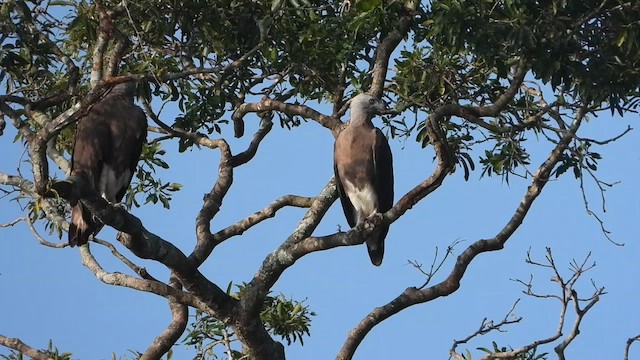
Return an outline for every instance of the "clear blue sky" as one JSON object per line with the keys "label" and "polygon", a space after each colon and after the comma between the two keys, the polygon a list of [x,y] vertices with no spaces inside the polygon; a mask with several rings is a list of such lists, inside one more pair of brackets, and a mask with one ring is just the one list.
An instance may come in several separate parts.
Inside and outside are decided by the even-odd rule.
{"label": "clear blue sky", "polygon": [[[621,358],[626,339],[640,332],[637,280],[640,276],[639,245],[640,198],[636,187],[640,184],[640,134],[635,130],[617,142],[597,149],[603,156],[598,173],[602,180],[621,182],[607,192],[607,212],[603,215],[595,185],[587,180],[588,195],[593,209],[604,219],[615,240],[627,244],[621,248],[604,239],[597,222],[586,214],[578,185],[571,172],[548,184],[521,227],[502,251],[481,255],[471,264],[459,290],[448,297],[410,308],[376,327],[358,349],[355,359],[394,359],[411,358],[446,359],[453,339],[460,339],[477,330],[484,317],[500,320],[517,298],[523,298],[514,313],[523,317],[522,323],[509,327],[507,333],[493,333],[467,345],[477,359],[482,355],[475,348],[490,345],[492,341],[516,347],[534,340],[548,337],[555,333],[560,306],[556,301],[528,298],[521,293],[522,287],[509,279],[527,279],[533,274],[537,291],[557,294],[555,283],[550,282],[551,274],[524,263],[528,248],[536,259],[543,260],[545,247],[552,247],[559,269],[568,275],[570,259],[583,259],[590,251],[598,266],[585,275],[577,290],[586,296],[592,292],[591,278],[608,292],[584,319],[580,335],[567,351],[568,359],[587,359]],[[509,186],[496,177],[479,179],[479,170],[465,183],[461,170],[446,179],[444,185],[391,226],[382,267],[371,266],[364,245],[331,250],[306,256],[286,272],[272,290],[303,300],[317,313],[303,348],[297,343],[287,348],[287,359],[333,359],[350,329],[375,307],[387,303],[407,287],[421,285],[424,277],[407,263],[408,259],[430,264],[436,247],[442,252],[454,240],[464,240],[455,250],[456,256],[475,240],[494,236],[510,218],[531,180],[512,177]],[[0,232],[0,334],[19,338],[34,347],[45,348],[51,338],[60,350],[74,352],[74,359],[111,359],[111,352],[124,356],[128,349],[143,351],[171,320],[165,298],[102,284],[81,264],[77,248],[51,249],[39,245],[24,223]],[[276,125],[262,145],[256,159],[235,171],[234,183],[211,227],[215,230],[232,224],[285,194],[316,196],[332,175],[332,137],[327,130],[310,121],[290,131]],[[189,253],[194,244],[194,221],[204,193],[209,191],[217,176],[218,152],[206,149],[177,154],[177,144],[172,142],[165,145],[171,170],[159,173],[163,180],[184,184],[184,189],[176,194],[169,210],[150,205],[132,210],[150,230]],[[249,281],[266,255],[285,240],[305,211],[300,209],[284,209],[276,217],[219,246],[203,266],[202,272],[224,289],[228,282]],[[397,199],[430,174],[434,167],[432,149],[422,149],[412,141],[392,140]],[[637,127],[638,115],[620,119],[604,114],[583,125],[580,135],[605,139],[624,130],[628,124]],[[16,175],[23,148],[12,141],[16,131],[8,124],[6,134],[0,138],[0,171]],[[332,234],[339,226],[348,227],[339,205],[335,203],[314,235]],[[107,271],[129,272],[104,249],[94,244],[92,250]],[[538,143],[532,134],[526,147],[533,153],[532,170],[548,155],[549,143]],[[5,223],[23,215],[15,202],[0,199],[0,222]],[[244,150],[258,124],[248,120],[245,138],[230,141],[234,153]],[[166,279],[169,273],[152,262],[136,260],[158,278]],[[125,255],[135,258],[115,241],[113,231],[105,228],[99,236],[116,244]],[[180,344],[174,349],[178,360],[192,353]],[[436,281],[445,277],[454,263],[448,260]],[[640,357],[640,345],[635,346],[631,358]],[[23,174],[28,174],[29,164],[21,164]],[[569,312],[567,329],[575,317]],[[172,122],[170,113],[163,120]],[[9,351],[0,347],[0,355]]]}

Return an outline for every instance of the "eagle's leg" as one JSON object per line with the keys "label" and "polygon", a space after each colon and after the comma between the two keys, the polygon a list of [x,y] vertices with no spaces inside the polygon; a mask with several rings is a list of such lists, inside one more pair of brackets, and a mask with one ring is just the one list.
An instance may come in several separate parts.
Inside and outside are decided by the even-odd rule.
{"label": "eagle's leg", "polygon": [[367,217],[362,221],[365,225],[364,224],[365,229],[369,230],[373,230],[374,228],[379,226],[382,223],[383,219],[383,214],[378,212],[377,210]]}

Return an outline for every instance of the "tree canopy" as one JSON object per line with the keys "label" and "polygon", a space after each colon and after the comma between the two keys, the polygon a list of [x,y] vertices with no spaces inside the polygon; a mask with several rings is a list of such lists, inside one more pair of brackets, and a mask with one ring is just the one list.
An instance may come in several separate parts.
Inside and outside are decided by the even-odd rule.
{"label": "tree canopy", "polygon": [[[147,292],[169,299],[173,321],[140,356],[146,360],[162,357],[183,335],[203,353],[232,335],[243,346],[225,349],[228,358],[284,359],[285,349],[281,341],[304,341],[314,314],[305,302],[272,292],[275,283],[296,261],[313,252],[360,244],[382,222],[391,225],[453,176],[498,176],[507,183],[517,175],[530,182],[518,207],[493,237],[466,244],[441,282],[430,282],[439,266],[423,270],[428,281],[421,287],[409,287],[386,305],[373,309],[346,337],[337,359],[350,359],[372,328],[407,308],[457,292],[468,266],[482,253],[501,249],[520,225],[549,180],[567,176],[594,180],[603,193],[608,184],[599,180],[597,170],[603,156],[593,148],[610,143],[631,130],[609,139],[588,138],[578,132],[601,114],[636,115],[640,99],[640,2],[617,0],[435,0],[430,2],[365,0],[344,1],[288,0],[109,1],[35,1],[9,0],[0,4],[0,78],[4,94],[0,95],[0,136],[11,125],[26,152],[27,171],[0,170],[0,189],[25,213],[21,221],[45,227],[60,237],[67,229],[69,189],[58,186],[67,175],[75,123],[113,84],[136,82],[138,99],[148,118],[150,135],[127,201],[128,208],[161,205],[170,209],[172,196],[185,185],[160,179],[160,169],[172,169],[180,160],[167,158],[165,148],[172,144],[181,151],[220,151],[219,169],[203,199],[194,199],[195,235],[187,252],[172,239],[164,239],[142,219],[111,205],[79,184],[71,183],[96,218],[119,231],[117,240],[137,258],[154,260],[172,273],[168,279],[158,279],[120,253],[109,241],[95,239],[91,246],[106,246],[131,269],[130,274],[104,272],[88,246],[79,247],[83,262],[101,282]],[[337,197],[333,180],[310,197],[286,194],[262,209],[248,210],[244,219],[227,227],[212,223],[234,183],[234,171],[253,160],[275,125],[290,129],[314,122],[335,137],[343,128],[348,100],[361,91],[388,100],[392,110],[382,118],[389,137],[419,143],[434,160],[432,173],[408,191],[398,194],[395,206],[383,216],[351,230],[320,236],[314,232]],[[221,284],[200,270],[216,247],[273,217],[275,222],[286,206],[308,209],[293,231],[282,239],[246,283]],[[587,312],[605,290],[597,286],[591,296],[577,297],[572,287],[590,263],[576,264],[573,274],[560,282],[565,309],[572,300]],[[31,356],[24,347],[3,337],[2,344]],[[232,138],[249,138],[245,149],[231,148]],[[36,236],[43,245],[64,249],[66,244]],[[534,345],[510,355],[536,357]],[[550,252],[544,263],[529,261],[535,265],[556,269]],[[245,134],[245,122],[260,122],[256,129],[255,134]],[[198,310],[196,321],[188,326],[188,307]],[[512,350],[496,345],[486,352],[507,354]],[[587,207],[608,237],[605,225],[584,199]],[[572,338],[554,348],[560,357]],[[468,359],[453,348],[451,356]]]}

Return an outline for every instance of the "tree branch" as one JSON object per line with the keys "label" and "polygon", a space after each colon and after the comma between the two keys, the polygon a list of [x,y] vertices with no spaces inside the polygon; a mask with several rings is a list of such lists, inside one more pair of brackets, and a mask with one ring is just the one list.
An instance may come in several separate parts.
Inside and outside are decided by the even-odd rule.
{"label": "tree branch", "polygon": [[[107,247],[113,255],[142,278],[142,279],[154,281],[159,282],[159,281],[149,274],[146,269],[137,265],[123,255],[118,251],[114,245],[107,241],[99,239],[94,237],[92,241],[100,245]],[[64,245],[69,245],[65,243]]]}
{"label": "tree branch", "polygon": [[624,360],[628,360],[630,358],[628,357],[630,348],[633,343],[640,340],[640,334],[630,338],[626,341],[626,344],[624,354]]}
{"label": "tree branch", "polygon": [[492,320],[488,322],[486,317],[482,321],[479,329],[465,338],[461,340],[454,340],[452,347],[449,352],[450,356],[456,359],[461,360],[465,360],[465,358],[456,352],[456,349],[459,345],[468,343],[472,339],[477,336],[482,336],[493,331],[503,332],[502,328],[507,325],[518,323],[522,320],[522,317],[516,316],[513,313],[516,307],[520,300],[519,298],[513,305],[509,311],[499,323],[494,323]]}
{"label": "tree branch", "polygon": [[376,50],[372,83],[368,93],[377,98],[382,98],[384,86],[388,69],[389,60],[394,50],[408,33],[414,21],[416,7],[419,2],[410,0],[405,3],[405,13],[400,18],[398,28],[393,30],[382,38]]}
{"label": "tree branch", "polygon": [[[595,263],[591,265],[587,265],[590,254],[586,256],[584,261],[579,265],[574,261],[570,264],[573,272],[568,281],[564,281],[554,261],[550,248],[546,248],[546,263],[539,263],[531,260],[528,252],[526,262],[533,265],[549,269],[554,273],[553,281],[559,285],[561,295],[539,295],[532,292],[532,286],[530,282],[526,284],[522,281],[517,281],[526,287],[525,294],[537,298],[554,298],[559,300],[561,304],[561,309],[556,332],[547,338],[536,340],[519,348],[509,351],[497,352],[486,355],[480,360],[503,359],[513,359],[536,349],[541,345],[548,344],[557,340],[563,335],[567,310],[571,302],[573,302],[576,318],[573,325],[565,339],[554,348],[560,360],[565,360],[564,351],[569,344],[576,338],[579,333],[579,326],[583,318],[590,309],[596,304],[599,299],[600,295],[605,294],[604,288],[596,288],[592,296],[587,299],[580,299],[575,289],[575,285],[581,275],[595,266]],[[580,310],[580,302],[589,301],[585,308]]]}
{"label": "tree branch", "polygon": [[[254,103],[244,103],[237,107],[232,115],[232,120],[236,123],[243,122],[243,119],[246,114],[252,112],[259,112],[272,110],[276,110],[291,116],[301,116],[305,118],[314,120],[324,127],[332,131],[335,137],[343,124],[339,119],[325,115],[305,105],[293,104],[286,103],[265,97],[260,102]],[[244,128],[244,125],[237,125],[238,128]],[[237,132],[235,137],[240,137]]]}
{"label": "tree branch", "polygon": [[233,236],[240,235],[250,228],[269,218],[273,218],[277,211],[287,206],[303,208],[309,208],[314,202],[316,198],[314,197],[304,197],[293,195],[286,195],[279,198],[264,208],[232,225],[221,230],[211,236],[214,243],[219,243]]}
{"label": "tree branch", "polygon": [[88,246],[80,246],[81,263],[92,272],[94,276],[104,283],[110,285],[130,288],[136,290],[152,293],[166,298],[170,297],[180,302],[201,310],[207,312],[211,311],[209,305],[191,294],[181,291],[161,282],[154,280],[139,279],[122,273],[112,273],[105,271],[97,261],[91,252]]}
{"label": "tree branch", "polygon": [[[138,218],[130,214],[123,209],[114,207],[97,194],[93,193],[86,183],[80,178],[73,176],[64,181],[55,183],[52,192],[67,200],[72,196],[77,196],[89,210],[96,217],[103,223],[119,231],[118,240],[138,257],[158,261],[174,272],[185,288],[197,296],[208,308],[207,312],[224,321],[229,319],[233,305],[236,301],[200,273],[197,269],[179,249],[169,242],[146,230]],[[123,274],[111,274],[101,273],[100,280],[105,281],[115,281],[120,285]],[[88,247],[80,246],[83,261],[90,261]],[[168,294],[176,292],[170,288],[161,290]],[[93,261],[88,264],[98,264]]]}
{"label": "tree branch", "polygon": [[[177,300],[169,296],[169,305],[172,315],[172,320],[168,327],[157,337],[140,358],[140,360],[154,360],[159,359],[170,350],[173,345],[177,342],[186,329],[188,321],[188,308],[187,306],[176,301]],[[169,281],[169,286],[177,290],[181,290],[181,285],[178,279],[172,274]]]}
{"label": "tree branch", "polygon": [[249,348],[249,358],[254,359],[275,359],[272,354],[281,354],[278,358],[284,358],[284,349],[280,343],[263,337],[266,333],[262,334],[259,321],[259,313],[265,298],[271,288],[285,269],[292,265],[298,257],[294,255],[293,246],[302,239],[307,238],[315,229],[326,212],[337,198],[335,183],[332,179],[314,200],[311,206],[296,228],[286,241],[267,257],[254,277],[247,285],[240,300],[238,318],[235,328],[237,336],[243,343],[260,344],[266,344],[255,348]]}
{"label": "tree branch", "polygon": [[42,351],[33,348],[24,343],[20,339],[14,338],[8,338],[0,334],[0,345],[13,349],[35,360],[54,360]]}

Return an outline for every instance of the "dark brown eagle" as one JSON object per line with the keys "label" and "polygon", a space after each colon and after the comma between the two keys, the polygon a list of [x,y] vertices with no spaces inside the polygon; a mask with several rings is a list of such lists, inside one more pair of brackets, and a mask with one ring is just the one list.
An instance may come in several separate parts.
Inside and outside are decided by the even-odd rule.
{"label": "dark brown eagle", "polygon": [[[81,177],[97,193],[113,204],[119,203],[126,193],[136,168],[147,133],[147,123],[144,111],[134,104],[135,90],[135,83],[123,83],[115,86],[106,93],[104,97],[91,107],[87,114],[78,121],[73,144],[71,170],[71,175]],[[81,201],[74,201],[72,208],[68,242],[70,246],[87,244],[90,236],[95,236],[104,225],[91,214]]]}
{"label": "dark brown eagle", "polygon": [[[360,94],[353,98],[350,105],[350,120],[347,127],[338,135],[334,148],[334,169],[336,182],[343,209],[348,222],[352,228],[362,223],[366,218],[375,213],[386,213],[393,205],[394,191],[393,187],[394,181],[393,175],[392,154],[387,140],[381,131],[372,125],[372,119],[374,115],[382,113],[386,108],[385,103],[381,100],[367,94]],[[382,225],[365,241],[372,264],[379,266],[382,262],[384,251],[384,241],[389,229],[389,225]]]}

